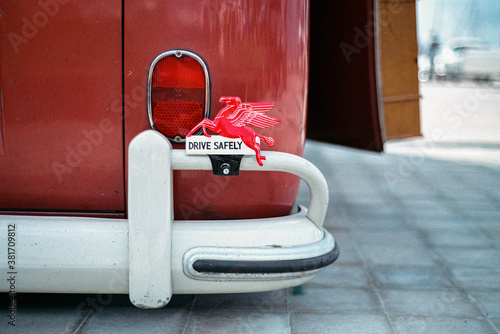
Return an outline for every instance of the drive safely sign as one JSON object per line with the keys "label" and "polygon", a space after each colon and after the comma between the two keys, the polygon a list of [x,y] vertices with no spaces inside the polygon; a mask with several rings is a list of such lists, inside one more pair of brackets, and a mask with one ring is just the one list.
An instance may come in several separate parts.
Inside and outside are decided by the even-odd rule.
{"label": "drive safely sign", "polygon": [[[206,155],[208,154],[213,155],[255,155],[255,151],[246,146],[241,139],[237,138],[235,139],[214,135],[210,137],[202,136],[191,136],[186,138],[186,155]],[[259,138],[256,138],[256,142],[259,143]]]}

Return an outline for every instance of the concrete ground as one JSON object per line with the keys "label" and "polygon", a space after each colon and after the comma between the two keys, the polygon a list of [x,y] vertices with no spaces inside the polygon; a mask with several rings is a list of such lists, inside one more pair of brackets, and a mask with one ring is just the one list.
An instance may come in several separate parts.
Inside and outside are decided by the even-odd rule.
{"label": "concrete ground", "polygon": [[473,162],[483,165],[500,166],[500,83],[476,83],[468,81],[457,83],[445,82],[429,82],[420,85],[420,93],[422,97],[420,102],[421,110],[421,129],[423,137],[406,140],[389,142],[384,147],[385,152],[391,154],[401,154],[423,156],[444,160]]}
{"label": "concrete ground", "polygon": [[[330,203],[325,225],[340,245],[341,253],[338,261],[325,269],[309,282],[297,288],[261,293],[226,295],[176,295],[167,307],[157,310],[140,310],[131,305],[126,295],[18,295],[17,327],[9,327],[6,307],[0,321],[0,333],[308,333],[500,333],[500,165],[496,163],[431,155],[413,147],[413,141],[390,143],[398,149],[379,154],[308,141],[305,156],[322,170],[330,186]],[[307,205],[308,191],[302,186],[297,202]],[[490,154],[490,146],[473,148],[483,158]],[[433,146],[433,140],[425,137],[419,144]],[[468,156],[460,148],[460,138],[455,141],[459,155]],[[489,144],[498,145],[492,140]]]}

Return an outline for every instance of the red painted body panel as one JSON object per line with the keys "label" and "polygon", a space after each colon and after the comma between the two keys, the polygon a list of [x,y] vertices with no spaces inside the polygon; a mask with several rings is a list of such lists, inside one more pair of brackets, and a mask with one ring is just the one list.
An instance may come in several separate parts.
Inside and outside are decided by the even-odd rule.
{"label": "red painted body panel", "polygon": [[[307,0],[280,1],[141,1],[71,2],[54,0],[51,7],[43,8],[36,2],[30,5],[11,1],[1,4],[0,79],[3,101],[0,119],[5,130],[1,137],[0,152],[0,210],[89,212],[93,216],[99,211],[126,212],[126,193],[127,150],[130,142],[140,132],[149,129],[146,100],[146,82],[150,63],[162,52],[173,49],[187,49],[199,55],[207,64],[211,82],[211,120],[224,105],[218,102],[220,96],[239,96],[244,102],[275,102],[269,116],[281,119],[280,124],[258,132],[277,140],[271,149],[301,155],[304,147],[308,68],[309,10]],[[245,172],[233,177],[212,176],[210,172],[186,172],[175,172],[174,194],[176,219],[269,217],[288,214],[297,194],[299,179],[283,173]],[[261,149],[269,150],[264,142]],[[183,145],[173,144],[181,150]]]}
{"label": "red painted body panel", "polygon": [[109,110],[114,100],[120,101],[122,88],[121,53],[121,1],[113,0],[104,2],[80,2],[54,1],[44,5],[34,2],[4,1],[0,4],[1,46],[0,50],[1,84],[3,103],[4,154],[0,158],[0,209],[94,211],[124,211],[123,147],[121,114],[114,114]]}
{"label": "red painted body panel", "polygon": [[[308,64],[308,2],[303,0],[287,1],[276,0],[263,2],[251,1],[156,1],[140,2],[126,0],[125,5],[125,49],[124,54],[126,110],[125,127],[125,142],[127,146],[138,133],[150,128],[146,115],[146,100],[143,94],[149,66],[156,56],[171,49],[186,49],[199,55],[207,65],[211,81],[211,120],[225,106],[217,101],[223,96],[239,96],[244,102],[276,102],[269,115],[283,120],[280,124],[268,129],[259,130],[260,134],[275,137],[276,143],[271,149],[301,155],[304,147]],[[269,217],[288,214],[296,197],[299,181],[296,177],[280,173],[242,173],[238,176],[214,176],[209,172],[198,172],[184,171],[175,173],[174,202],[176,219]],[[173,144],[177,148],[183,148],[182,144]],[[262,150],[270,149],[263,143]]]}

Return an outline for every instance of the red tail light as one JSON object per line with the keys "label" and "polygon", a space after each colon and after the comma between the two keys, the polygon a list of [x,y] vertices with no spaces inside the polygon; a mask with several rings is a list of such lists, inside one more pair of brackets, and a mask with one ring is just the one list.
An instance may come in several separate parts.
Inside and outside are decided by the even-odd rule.
{"label": "red tail light", "polygon": [[189,131],[209,114],[209,78],[206,66],[200,57],[190,52],[182,50],[174,50],[163,53],[154,60],[150,69],[148,81],[148,110],[149,118],[152,128],[158,130],[170,139],[176,142],[182,142]]}

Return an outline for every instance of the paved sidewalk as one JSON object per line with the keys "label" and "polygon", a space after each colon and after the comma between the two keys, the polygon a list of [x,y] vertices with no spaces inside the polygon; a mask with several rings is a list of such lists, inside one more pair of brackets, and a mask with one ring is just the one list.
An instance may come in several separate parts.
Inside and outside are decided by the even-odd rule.
{"label": "paved sidewalk", "polygon": [[[271,292],[229,295],[177,295],[166,308],[158,310],[141,310],[131,306],[127,296],[90,295],[22,295],[18,296],[17,327],[9,328],[6,307],[0,325],[0,333],[277,333],[500,333],[500,167],[439,160],[417,156],[370,153],[317,142],[307,142],[306,157],[318,166],[328,180],[331,196],[326,225],[341,246],[340,259],[302,287]],[[308,193],[304,186],[299,195],[299,202],[307,205]]]}
{"label": "paved sidewalk", "polygon": [[420,91],[422,98],[420,102],[421,126],[423,137],[389,142],[384,146],[384,151],[391,154],[411,155],[453,161],[465,161],[485,165],[500,166],[500,85],[474,83],[465,81],[460,83],[440,82],[428,82],[420,85]]}

